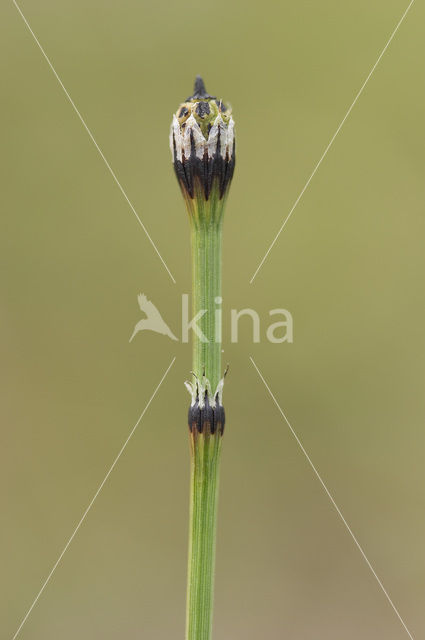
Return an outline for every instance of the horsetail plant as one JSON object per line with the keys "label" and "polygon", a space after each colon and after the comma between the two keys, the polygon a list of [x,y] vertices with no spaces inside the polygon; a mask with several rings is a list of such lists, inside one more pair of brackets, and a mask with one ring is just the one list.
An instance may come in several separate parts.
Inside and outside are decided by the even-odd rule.
{"label": "horsetail plant", "polygon": [[234,122],[230,108],[217,98],[208,94],[199,75],[195,81],[194,92],[178,109],[173,118],[170,135],[170,144],[175,172],[188,210],[191,234],[192,270],[192,312],[199,328],[193,335],[193,382],[185,382],[192,398],[188,414],[191,465],[189,542],[186,623],[186,640],[207,640],[211,639],[219,467],[221,444],[224,429],[225,417],[222,401],[224,378],[221,374],[221,313],[216,310],[221,301],[221,249],[223,212],[235,164]]}

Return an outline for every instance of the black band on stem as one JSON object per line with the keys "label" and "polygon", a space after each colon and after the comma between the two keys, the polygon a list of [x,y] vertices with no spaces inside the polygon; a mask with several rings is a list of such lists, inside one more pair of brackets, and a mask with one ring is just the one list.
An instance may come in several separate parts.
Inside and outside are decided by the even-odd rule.
{"label": "black band on stem", "polygon": [[200,409],[198,397],[194,405],[189,407],[188,416],[188,424],[190,432],[205,433],[215,434],[216,432],[223,436],[225,421],[225,416],[224,407],[219,403],[217,398],[214,408],[209,402],[208,393],[206,392],[205,397],[204,407]]}

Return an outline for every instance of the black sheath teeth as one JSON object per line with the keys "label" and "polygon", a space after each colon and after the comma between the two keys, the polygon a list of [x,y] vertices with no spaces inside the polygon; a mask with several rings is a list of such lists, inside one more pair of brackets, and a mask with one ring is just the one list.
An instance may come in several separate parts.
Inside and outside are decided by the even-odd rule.
{"label": "black sheath teeth", "polygon": [[216,183],[219,190],[219,199],[223,198],[229,186],[233,176],[235,165],[235,145],[234,143],[231,155],[227,153],[225,159],[221,155],[219,142],[215,152],[210,158],[206,150],[202,159],[196,156],[195,146],[192,133],[190,158],[186,159],[183,155],[182,161],[177,159],[176,149],[174,145],[174,167],[177,178],[183,191],[187,193],[193,200],[194,196],[194,183],[197,179],[200,185],[206,200],[210,197],[211,191]]}
{"label": "black sheath teeth", "polygon": [[215,434],[217,432],[221,435],[223,435],[225,423],[225,414],[223,406],[217,402],[213,408],[209,401],[208,395],[206,392],[204,404],[204,408],[200,408],[199,403],[199,399],[197,398],[194,405],[189,407],[188,416],[188,424],[190,432]]}

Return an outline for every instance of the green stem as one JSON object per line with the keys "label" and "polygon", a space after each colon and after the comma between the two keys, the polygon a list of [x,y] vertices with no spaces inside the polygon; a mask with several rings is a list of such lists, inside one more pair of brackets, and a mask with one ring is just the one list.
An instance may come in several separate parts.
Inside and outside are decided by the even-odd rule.
{"label": "green stem", "polygon": [[222,375],[221,368],[221,224],[203,224],[198,227],[193,224],[191,237],[192,243],[192,287],[193,295],[192,304],[193,318],[199,312],[206,311],[197,323],[207,342],[203,341],[202,336],[193,335],[193,371],[199,379],[205,374],[211,385],[213,393]]}
{"label": "green stem", "polygon": [[215,549],[218,485],[221,435],[216,434],[197,438],[192,451],[191,466],[190,519],[187,598],[186,640],[207,640],[211,639],[215,558]]}
{"label": "green stem", "polygon": [[[222,433],[199,433],[194,429],[190,434],[191,450],[191,476],[189,544],[186,625],[186,640],[211,640],[215,557],[215,548],[219,467]],[[193,317],[201,310],[207,310],[197,323],[207,342],[201,336],[193,335],[193,371],[200,381],[204,376],[209,380],[213,394],[222,375],[221,366],[221,240],[222,230],[221,217],[224,203],[213,198],[208,202],[199,198],[191,222],[193,297]]]}

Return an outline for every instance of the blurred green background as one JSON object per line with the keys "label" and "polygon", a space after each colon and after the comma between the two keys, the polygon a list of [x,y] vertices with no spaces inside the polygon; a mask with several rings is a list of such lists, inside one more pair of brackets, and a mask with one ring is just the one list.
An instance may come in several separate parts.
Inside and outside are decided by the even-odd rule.
{"label": "blurred green background", "polygon": [[[232,365],[225,392],[227,427],[223,452],[217,558],[215,639],[231,640],[269,638],[348,640],[408,637],[248,359],[252,354],[413,636],[423,637],[424,560],[423,247],[424,84],[423,3],[415,3],[253,284],[252,275],[406,7],[408,1],[310,2],[139,2],[21,0],[23,12],[177,280],[173,285],[11,1],[2,2],[0,19],[2,132],[1,301],[2,419],[1,474],[1,638],[11,638],[173,356],[177,360],[21,632],[22,640],[147,638],[183,638],[188,510],[187,393],[182,385],[191,366],[190,346],[146,331],[127,343],[140,314],[136,296],[144,291],[179,336],[181,293],[190,291],[189,226],[170,161],[168,136],[171,114],[191,91],[195,74],[202,73],[209,91],[232,103],[237,127],[237,168],[227,207],[224,234],[224,360]],[[290,309],[294,319],[294,343],[275,345],[265,340],[269,308]],[[239,344],[230,344],[230,308],[254,307],[262,318],[262,343],[253,345],[249,321],[242,321]]]}

